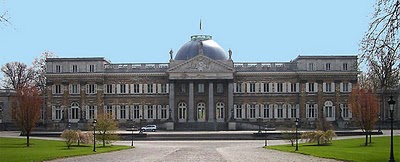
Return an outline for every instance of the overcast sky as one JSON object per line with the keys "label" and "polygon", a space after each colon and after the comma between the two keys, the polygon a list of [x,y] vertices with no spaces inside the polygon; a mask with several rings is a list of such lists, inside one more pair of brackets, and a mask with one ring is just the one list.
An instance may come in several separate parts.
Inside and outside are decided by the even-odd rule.
{"label": "overcast sky", "polygon": [[[0,0],[0,12],[8,11],[11,25],[0,24],[0,66],[7,62],[18,61],[30,64],[34,57],[45,51],[55,52],[60,57],[93,57],[102,56],[114,63],[129,62],[168,62],[170,48],[176,53],[183,44],[190,40],[190,36],[194,34],[210,34],[217,43],[227,51],[230,47],[233,52],[233,60],[238,62],[251,61],[289,61],[300,55],[336,55],[351,54],[355,55],[359,53],[359,43],[367,29],[373,10],[374,0],[340,0],[330,1],[312,0],[290,1],[225,1],[221,0],[183,1],[170,0],[166,1],[128,1],[70,0],[66,1],[42,0],[29,1],[9,0]],[[203,31],[199,31],[199,22],[201,18]]]}

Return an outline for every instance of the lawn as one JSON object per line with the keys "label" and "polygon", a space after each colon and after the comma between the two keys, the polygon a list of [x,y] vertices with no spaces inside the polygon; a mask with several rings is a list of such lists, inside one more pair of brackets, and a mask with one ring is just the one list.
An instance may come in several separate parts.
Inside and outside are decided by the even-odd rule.
{"label": "lawn", "polygon": [[30,139],[30,148],[26,147],[26,138],[0,138],[0,161],[5,161],[10,162],[14,161],[18,162],[19,161],[23,162],[30,161],[41,161],[60,158],[66,157],[87,155],[120,150],[132,148],[128,146],[111,146],[101,147],[103,145],[99,145],[100,147],[96,147],[97,152],[93,152],[93,145],[83,145],[79,146],[75,145],[69,149],[67,149],[65,142],[61,141],[46,140]]}
{"label": "lawn", "polygon": [[[338,140],[333,141],[331,145],[325,146],[318,146],[314,143],[305,143],[299,144],[299,149],[298,153],[320,157],[324,158],[328,158],[341,160],[348,161],[367,162],[388,161],[390,154],[390,137],[372,137],[372,145],[364,146],[365,138]],[[394,156],[396,161],[400,161],[400,136],[394,136]],[[266,148],[277,150],[289,152],[294,152],[295,148],[290,145],[281,145],[277,146],[269,146]]]}

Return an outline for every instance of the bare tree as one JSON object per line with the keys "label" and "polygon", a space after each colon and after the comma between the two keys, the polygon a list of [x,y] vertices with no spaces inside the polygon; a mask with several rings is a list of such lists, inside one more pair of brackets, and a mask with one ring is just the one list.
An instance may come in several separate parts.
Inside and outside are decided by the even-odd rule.
{"label": "bare tree", "polygon": [[377,0],[375,7],[375,11],[372,18],[372,22],[370,23],[369,28],[361,42],[361,53],[360,55],[361,61],[367,63],[367,78],[372,81],[374,89],[378,90],[378,93],[381,93],[381,101],[380,116],[383,116],[383,107],[384,97],[388,89],[392,88],[399,84],[400,76],[400,54],[399,50],[400,44],[399,30],[400,24],[400,4],[399,0]]}
{"label": "bare tree", "polygon": [[25,64],[20,62],[10,62],[1,67],[1,71],[3,72],[4,76],[3,83],[4,83],[3,87],[8,88],[18,89],[21,87],[27,86],[31,84],[34,78],[34,71]]}
{"label": "bare tree", "polygon": [[400,54],[399,50],[400,44],[399,30],[400,24],[400,4],[399,0],[377,0],[375,11],[373,16],[373,20],[370,24],[369,28],[361,42],[361,60],[367,63],[368,69],[367,73],[371,79],[376,79],[377,81],[375,87],[385,92],[387,88],[395,86],[399,84],[400,74]]}
{"label": "bare tree", "polygon": [[[353,89],[349,97],[349,101],[348,101],[353,116],[360,126],[361,129],[365,132],[366,138],[365,144],[367,147],[368,143],[368,136],[372,131],[378,119],[376,114],[378,113],[379,109],[379,103],[378,99],[372,91],[371,89],[367,89],[361,88],[358,85],[357,87]],[[371,140],[371,135],[370,137],[370,142]]]}
{"label": "bare tree", "polygon": [[40,94],[39,89],[35,87],[22,86],[17,90],[17,94],[15,98],[15,101],[13,101],[12,108],[12,115],[13,119],[27,137],[27,147],[29,147],[29,137],[31,132],[40,118],[40,111],[42,104],[42,98]]}
{"label": "bare tree", "polygon": [[33,67],[32,67],[34,74],[34,79],[33,77],[34,83],[35,85],[39,87],[41,91],[45,91],[44,90],[46,87],[46,79],[45,75],[46,71],[46,59],[49,58],[55,57],[57,56],[53,53],[48,51],[46,51],[42,53],[41,54],[39,57],[35,58],[33,62],[32,63]]}
{"label": "bare tree", "polygon": [[10,25],[11,25],[10,18],[8,15],[8,11],[6,9],[3,13],[3,11],[0,11],[0,23],[4,24],[5,26]]}
{"label": "bare tree", "polygon": [[98,137],[95,139],[101,140],[103,144],[103,147],[105,147],[106,142],[119,139],[118,138],[118,137],[115,133],[118,128],[118,123],[114,120],[110,118],[109,118],[108,114],[102,113],[101,112],[98,116],[96,129],[100,135],[99,136],[95,136]]}

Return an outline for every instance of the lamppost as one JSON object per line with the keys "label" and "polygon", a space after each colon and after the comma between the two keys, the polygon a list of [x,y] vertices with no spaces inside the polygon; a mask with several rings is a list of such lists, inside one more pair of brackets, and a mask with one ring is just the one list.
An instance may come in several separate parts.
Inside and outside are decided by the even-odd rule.
{"label": "lamppost", "polygon": [[378,115],[378,132],[381,132],[381,117],[379,112]]}
{"label": "lamppost", "polygon": [[268,129],[267,125],[265,129],[265,133],[264,138],[265,136],[264,142],[264,146],[268,146],[267,139],[267,127]]}
{"label": "lamppost", "polygon": [[97,121],[95,118],[92,123],[94,128],[94,131],[93,136],[94,134],[93,141],[94,145],[93,148],[93,152],[96,152],[96,125]]}
{"label": "lamppost", "polygon": [[258,120],[258,133],[262,134],[260,133],[262,133],[261,130],[261,117],[259,117]]}
{"label": "lamppost", "polygon": [[133,144],[134,134],[134,127],[136,126],[132,125],[132,129],[131,127],[132,133],[131,145],[133,148]]}
{"label": "lamppost", "polygon": [[390,96],[390,100],[389,98],[388,102],[390,109],[389,108],[390,112],[391,128],[391,140],[390,155],[389,162],[395,162],[393,150],[393,118],[394,120],[393,114],[395,101],[393,100],[393,96]]}
{"label": "lamppost", "polygon": [[140,115],[139,118],[139,133],[142,134],[142,129],[141,125],[142,119],[142,115]]}
{"label": "lamppost", "polygon": [[296,147],[295,151],[298,151],[298,130],[299,118],[296,118],[295,122],[296,130]]}

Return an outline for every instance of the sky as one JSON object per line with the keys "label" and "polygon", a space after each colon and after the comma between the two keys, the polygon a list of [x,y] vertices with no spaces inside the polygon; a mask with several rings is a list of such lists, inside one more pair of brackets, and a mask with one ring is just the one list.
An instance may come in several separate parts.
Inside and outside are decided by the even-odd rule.
{"label": "sky", "polygon": [[[369,25],[374,8],[374,0],[338,0],[332,1],[314,0],[258,1],[204,0],[200,1],[156,0],[137,1],[127,0],[113,1],[91,0],[37,0],[33,1],[11,0],[0,0],[0,14],[7,10],[7,15],[11,24],[0,24],[0,65],[10,62],[19,61],[30,65],[34,58],[39,56],[43,51],[50,51],[61,57],[104,57],[114,63],[168,62],[170,48],[176,53],[182,45],[189,41],[192,34],[210,34],[217,43],[226,51],[232,49],[233,53],[232,57],[235,62],[257,62],[289,61],[300,55],[355,55],[359,53],[359,44]],[[202,22],[202,30],[199,29],[200,18]]]}

